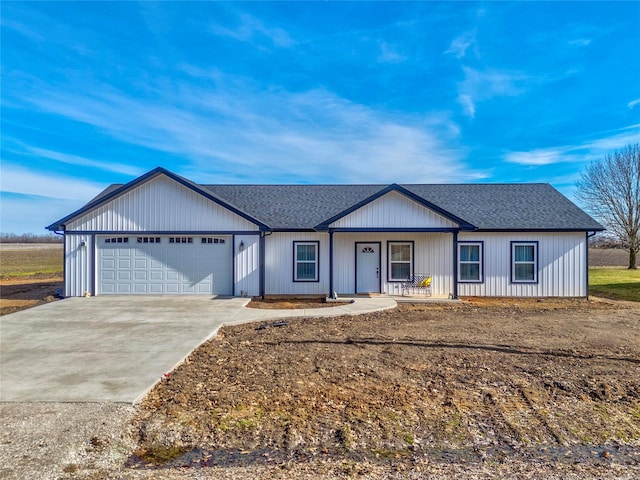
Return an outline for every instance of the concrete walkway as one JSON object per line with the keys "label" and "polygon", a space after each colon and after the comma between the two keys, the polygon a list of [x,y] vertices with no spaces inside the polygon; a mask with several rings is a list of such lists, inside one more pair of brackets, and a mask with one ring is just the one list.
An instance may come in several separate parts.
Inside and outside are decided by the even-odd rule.
{"label": "concrete walkway", "polygon": [[355,315],[396,307],[396,302],[389,297],[359,298],[349,305],[327,308],[300,310],[264,310],[244,308],[249,300],[240,298],[213,298],[201,296],[101,296],[88,298],[71,298],[0,317],[0,402],[40,401],[63,402],[134,402],[202,342],[215,335],[221,326],[281,318]]}

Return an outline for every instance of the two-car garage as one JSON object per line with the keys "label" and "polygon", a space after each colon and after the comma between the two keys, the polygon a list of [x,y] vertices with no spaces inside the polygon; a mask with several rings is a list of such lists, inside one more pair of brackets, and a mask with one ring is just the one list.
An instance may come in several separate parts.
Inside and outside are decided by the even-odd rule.
{"label": "two-car garage", "polygon": [[97,294],[206,294],[233,295],[232,236],[218,235],[156,235],[142,234],[135,235],[97,236]]}

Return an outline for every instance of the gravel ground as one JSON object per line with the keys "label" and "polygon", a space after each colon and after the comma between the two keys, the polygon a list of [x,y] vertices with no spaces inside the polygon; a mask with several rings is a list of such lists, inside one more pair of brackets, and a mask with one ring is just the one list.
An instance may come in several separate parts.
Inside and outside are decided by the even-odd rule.
{"label": "gravel ground", "polygon": [[218,480],[263,479],[343,479],[347,478],[370,479],[485,479],[515,478],[524,479],[635,479],[640,477],[640,466],[616,464],[615,458],[601,465],[557,462],[533,463],[517,459],[506,459],[499,463],[449,464],[445,462],[356,462],[331,459],[316,459],[310,462],[264,461],[256,465],[186,469],[161,470],[128,468],[124,465],[134,445],[129,427],[134,407],[120,404],[6,403],[0,405],[0,415],[2,426],[0,433],[0,478],[7,480],[37,479],[42,480],[88,480],[111,479],[151,480],[162,479],[172,480],[187,479]]}

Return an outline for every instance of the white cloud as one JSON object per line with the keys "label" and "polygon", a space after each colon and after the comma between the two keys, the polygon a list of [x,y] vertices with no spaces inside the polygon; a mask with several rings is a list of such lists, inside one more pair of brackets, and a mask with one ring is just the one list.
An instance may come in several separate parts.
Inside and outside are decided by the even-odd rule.
{"label": "white cloud", "polygon": [[389,44],[383,41],[380,45],[381,52],[378,57],[378,61],[382,63],[401,63],[407,60],[407,56],[399,53],[396,46]]}
{"label": "white cloud", "polygon": [[84,203],[92,198],[106,187],[103,185],[71,177],[59,175],[48,172],[35,172],[23,167],[19,167],[3,162],[2,169],[2,177],[0,188],[1,192],[43,197],[59,200],[70,200]]}
{"label": "white cloud", "polygon": [[569,162],[581,162],[590,161],[601,157],[615,150],[621,149],[627,145],[640,142],[640,125],[631,125],[613,132],[604,132],[605,136],[593,139],[580,144],[560,146],[543,149],[538,149],[526,152],[519,151],[515,152],[508,152],[505,156],[505,161],[522,165],[535,166],[541,166]]}
{"label": "white cloud", "polygon": [[281,181],[370,182],[435,182],[462,181],[484,177],[482,172],[472,170],[463,163],[464,151],[455,147],[459,128],[446,114],[424,115],[420,117],[391,115],[351,102],[323,89],[294,93],[273,89],[265,92],[255,88],[251,82],[233,78],[227,80],[222,73],[216,72],[221,86],[216,90],[196,88],[186,83],[168,92],[155,92],[152,99],[133,97],[105,86],[92,84],[91,92],[81,87],[58,90],[44,84],[36,85],[37,93],[28,98],[32,107],[95,126],[118,140],[191,159],[191,167],[201,173],[193,180],[216,176],[247,182],[262,182],[275,176]]}
{"label": "white cloud", "polygon": [[463,107],[467,116],[474,117],[478,103],[495,97],[512,96],[516,96],[524,93],[532,80],[531,76],[516,72],[510,72],[493,69],[488,69],[481,71],[468,67],[463,67],[465,77],[463,81],[458,84],[458,101]]}
{"label": "white cloud", "polygon": [[640,104],[640,98],[638,98],[631,101],[627,104],[628,108],[632,109],[633,108],[637,105]]}
{"label": "white cloud", "polygon": [[469,95],[465,94],[460,94],[458,97],[458,101],[463,107],[466,113],[469,117],[474,118],[475,116],[475,105],[473,101]]}
{"label": "white cloud", "polygon": [[31,146],[23,144],[19,144],[23,151],[33,156],[50,159],[62,163],[83,167],[97,168],[97,169],[109,172],[121,173],[126,175],[137,176],[144,172],[139,167],[123,164],[94,160],[83,157]]}
{"label": "white cloud", "polygon": [[458,58],[462,58],[466,56],[467,51],[470,47],[475,46],[476,40],[476,30],[471,30],[473,31],[463,33],[463,34],[453,40],[450,45],[449,49],[444,52],[446,54],[451,54]]}
{"label": "white cloud", "polygon": [[575,39],[571,40],[567,43],[574,46],[584,47],[589,46],[592,42],[594,40],[587,38],[577,38]]}
{"label": "white cloud", "polygon": [[265,38],[270,43],[277,47],[289,48],[296,43],[293,40],[286,31],[280,28],[267,27],[264,23],[252,16],[244,14],[240,16],[240,25],[235,28],[228,28],[217,25],[211,27],[212,32],[217,35],[230,37],[243,42],[254,44],[261,43]]}

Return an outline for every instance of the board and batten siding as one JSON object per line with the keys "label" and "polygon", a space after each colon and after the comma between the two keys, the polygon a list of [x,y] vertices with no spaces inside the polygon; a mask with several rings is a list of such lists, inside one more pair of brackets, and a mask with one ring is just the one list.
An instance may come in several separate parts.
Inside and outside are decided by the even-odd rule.
{"label": "board and batten siding", "polygon": [[389,192],[331,224],[330,228],[435,228],[458,228],[456,224],[430,209],[397,192]]}
{"label": "board and batten siding", "polygon": [[[587,244],[584,232],[558,233],[493,233],[459,234],[459,241],[484,241],[484,283],[459,283],[459,296],[499,296],[554,297],[558,296],[571,297],[583,297],[587,295]],[[534,284],[525,284],[511,283],[511,242],[538,242],[538,282]]]}
{"label": "board and batten siding", "polygon": [[128,192],[113,199],[66,225],[65,231],[124,231],[128,232],[151,231],[157,232],[166,231],[257,231],[258,227],[254,224],[172,179],[161,175],[140,185]]}
{"label": "board and batten siding", "polygon": [[451,233],[345,233],[336,232],[334,236],[334,290],[339,294],[355,294],[356,243],[380,242],[381,250],[381,263],[380,268],[382,293],[393,295],[401,295],[401,282],[387,282],[388,258],[388,242],[399,241],[414,241],[414,273],[432,274],[433,278],[432,283],[432,294],[438,296],[447,296],[453,292],[453,241]]}
{"label": "board and batten siding", "polygon": [[[327,233],[287,232],[275,232],[265,237],[265,294],[270,295],[284,294],[289,295],[327,295],[329,291],[329,237]],[[294,241],[319,241],[319,282],[293,282],[294,256]]]}
{"label": "board and batten siding", "polygon": [[[244,291],[247,296],[255,296],[260,294],[259,248],[259,235],[235,235],[234,240],[234,269],[235,273],[234,286],[234,291],[236,296],[241,296]],[[240,252],[240,244],[243,243],[243,250]]]}
{"label": "board and batten siding", "polygon": [[94,295],[94,286],[93,257],[95,249],[94,240],[94,236],[86,234],[65,234],[64,240],[65,246],[64,293],[65,297],[78,296],[82,296],[87,292]]}

